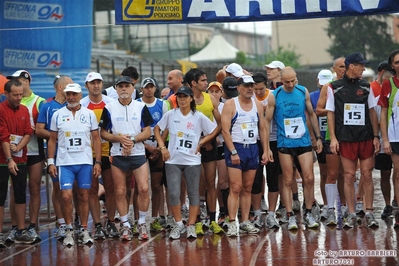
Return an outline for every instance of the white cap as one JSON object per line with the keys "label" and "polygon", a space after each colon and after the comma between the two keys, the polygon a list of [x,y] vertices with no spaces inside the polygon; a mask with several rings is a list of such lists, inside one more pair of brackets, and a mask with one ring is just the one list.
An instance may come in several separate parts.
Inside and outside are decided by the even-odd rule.
{"label": "white cap", "polygon": [[243,69],[242,68],[239,64],[235,63],[231,63],[230,66],[229,64],[225,71],[232,74],[232,75],[236,77],[240,77],[244,75]]}
{"label": "white cap", "polygon": [[25,70],[19,70],[15,72],[10,76],[7,76],[7,79],[10,79],[22,77],[28,79],[31,84],[32,78],[29,72]]}
{"label": "white cap", "polygon": [[88,82],[90,82],[94,80],[99,80],[103,81],[103,79],[100,73],[95,72],[91,72],[86,76],[85,83]]}
{"label": "white cap", "polygon": [[71,92],[80,93],[82,92],[81,87],[79,84],[75,83],[71,84],[68,84],[64,90],[64,92]]}
{"label": "white cap", "polygon": [[332,81],[333,79],[333,74],[330,70],[324,69],[318,73],[318,81],[320,85],[323,85]]}
{"label": "white cap", "polygon": [[255,83],[252,77],[253,76],[246,75],[244,75],[240,77],[237,81],[237,85],[246,84],[253,84]]}
{"label": "white cap", "polygon": [[263,66],[263,69],[267,70],[267,68],[276,69],[274,68],[279,68],[280,70],[284,68],[286,66],[280,61],[272,61],[272,62],[268,64]]}

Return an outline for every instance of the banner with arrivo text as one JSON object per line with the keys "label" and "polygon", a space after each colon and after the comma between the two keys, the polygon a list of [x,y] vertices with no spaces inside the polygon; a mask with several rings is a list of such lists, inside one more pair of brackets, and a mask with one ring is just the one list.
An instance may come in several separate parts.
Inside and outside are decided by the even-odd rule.
{"label": "banner with arrivo text", "polygon": [[256,21],[265,21],[314,18],[359,15],[391,13],[399,12],[399,0],[115,0],[115,18],[116,24],[137,24],[160,23],[206,23],[229,22]]}

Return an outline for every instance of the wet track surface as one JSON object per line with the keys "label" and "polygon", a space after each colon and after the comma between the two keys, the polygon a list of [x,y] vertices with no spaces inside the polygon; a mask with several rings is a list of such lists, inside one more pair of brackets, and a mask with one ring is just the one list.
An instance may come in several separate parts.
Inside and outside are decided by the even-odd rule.
{"label": "wet track surface", "polygon": [[[153,233],[148,241],[139,241],[136,236],[131,242],[122,242],[118,239],[109,239],[98,241],[91,245],[85,245],[77,244],[72,247],[64,247],[61,242],[56,240],[53,235],[54,227],[54,222],[41,221],[40,226],[41,242],[31,245],[12,244],[0,250],[0,265],[16,265],[20,266],[31,265],[127,265],[232,265],[351,265],[399,265],[398,248],[398,239],[399,229],[393,228],[394,219],[381,220],[380,215],[384,205],[380,189],[378,172],[374,170],[375,197],[374,204],[376,217],[379,223],[380,227],[370,229],[362,223],[352,229],[343,229],[341,224],[335,227],[326,227],[322,221],[319,228],[315,230],[306,229],[302,223],[301,214],[297,215],[299,230],[293,231],[288,231],[285,225],[278,229],[272,230],[262,229],[260,233],[255,235],[241,235],[237,237],[228,237],[224,235],[215,235],[205,230],[205,235],[196,239],[187,239],[184,233],[179,240],[168,240],[169,232]],[[315,166],[316,180],[316,191],[318,191],[318,172]],[[7,232],[10,224],[6,223],[3,231]],[[316,193],[317,200],[321,201],[320,193]],[[267,215],[262,215],[263,220]],[[90,224],[91,230],[94,225]]]}

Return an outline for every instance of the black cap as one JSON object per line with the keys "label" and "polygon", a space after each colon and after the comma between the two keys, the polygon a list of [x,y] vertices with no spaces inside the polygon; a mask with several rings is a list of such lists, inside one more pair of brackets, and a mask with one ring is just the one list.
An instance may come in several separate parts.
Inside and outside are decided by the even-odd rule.
{"label": "black cap", "polygon": [[129,83],[134,84],[132,80],[129,76],[123,76],[121,77],[116,81],[115,86],[119,84],[120,83]]}
{"label": "black cap", "polygon": [[223,89],[227,97],[230,98],[236,97],[238,96],[237,85],[237,81],[235,78],[231,77],[226,77],[223,82],[222,87],[223,85]]}
{"label": "black cap", "polygon": [[345,65],[347,66],[351,64],[367,64],[370,62],[364,58],[363,54],[359,52],[356,52],[349,55],[345,58]]}
{"label": "black cap", "polygon": [[183,87],[179,88],[175,94],[177,95],[180,94],[184,94],[188,96],[193,96],[193,92],[191,88],[187,86],[181,86]]}
{"label": "black cap", "polygon": [[255,83],[267,82],[267,77],[264,73],[260,72],[258,72],[254,74],[253,73],[252,77]]}
{"label": "black cap", "polygon": [[392,71],[392,69],[388,63],[388,62],[389,61],[385,60],[381,62],[380,63],[377,68],[378,73],[379,72],[383,70],[390,71]]}

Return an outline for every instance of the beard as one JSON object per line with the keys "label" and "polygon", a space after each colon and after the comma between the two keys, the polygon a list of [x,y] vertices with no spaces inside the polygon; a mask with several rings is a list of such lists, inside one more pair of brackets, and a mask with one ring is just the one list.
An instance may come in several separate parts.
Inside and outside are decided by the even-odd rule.
{"label": "beard", "polygon": [[77,107],[80,103],[79,102],[71,103],[68,102],[68,107],[73,108]]}

